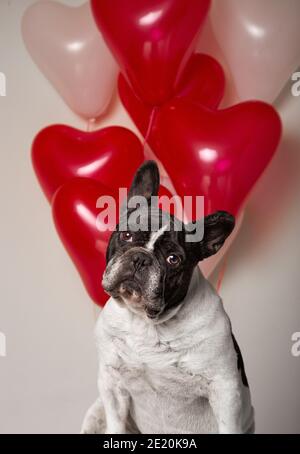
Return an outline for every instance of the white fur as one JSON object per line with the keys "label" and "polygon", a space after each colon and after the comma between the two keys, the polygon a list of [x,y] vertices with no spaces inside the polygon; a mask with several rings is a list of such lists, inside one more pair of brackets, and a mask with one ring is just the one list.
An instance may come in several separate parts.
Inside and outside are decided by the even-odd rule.
{"label": "white fur", "polygon": [[141,433],[155,434],[220,433],[241,433],[252,432],[254,427],[253,412],[249,389],[243,385],[237,366],[237,356],[232,342],[230,321],[224,310],[222,302],[210,284],[204,278],[197,268],[194,272],[186,298],[174,314],[160,323],[154,324],[152,321],[135,314],[126,307],[120,307],[114,299],[110,299],[100,314],[96,327],[96,336],[99,359],[99,372],[98,383],[102,404],[96,403],[88,413],[82,427],[82,433],[102,432],[105,425],[107,434],[135,432],[136,426]]}
{"label": "white fur", "polygon": [[157,240],[161,237],[168,227],[168,225],[165,225],[157,231],[151,233],[151,235],[149,240],[145,247],[145,248],[149,250],[153,250],[154,248],[154,246]]}

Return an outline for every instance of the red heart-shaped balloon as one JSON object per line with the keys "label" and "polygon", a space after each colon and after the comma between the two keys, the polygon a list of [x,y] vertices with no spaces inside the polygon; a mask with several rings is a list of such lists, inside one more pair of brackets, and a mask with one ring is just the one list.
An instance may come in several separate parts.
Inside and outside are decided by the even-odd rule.
{"label": "red heart-shaped balloon", "polygon": [[226,210],[233,214],[237,214],[249,192],[268,164],[275,152],[281,136],[281,121],[273,107],[262,102],[245,102],[227,109],[216,111],[180,99],[176,100],[162,108],[158,114],[155,130],[157,145],[154,151],[165,167],[179,196],[201,196],[205,196],[205,213],[211,213],[217,210]]}
{"label": "red heart-shaped balloon", "polygon": [[125,128],[116,126],[104,128],[93,132],[86,132],[64,125],[53,125],[42,130],[36,137],[32,146],[32,160],[36,175],[45,194],[50,202],[56,190],[69,179],[75,177],[83,177],[95,179],[110,188],[128,187],[131,183],[134,173],[144,160],[142,145],[134,133]]}
{"label": "red heart-shaped balloon", "polygon": [[[201,54],[194,54],[191,58],[185,70],[174,95],[175,98],[183,98],[204,106],[214,109],[218,107],[224,95],[225,83],[225,76],[221,65],[213,58],[207,55]],[[123,76],[120,74],[118,84],[119,94],[123,104],[143,136],[146,136],[150,123],[151,116],[153,108],[147,104],[142,102],[135,94]],[[151,133],[153,126],[149,132],[147,140],[150,146],[154,138]],[[159,108],[160,107],[156,107],[156,112]]]}
{"label": "red heart-shaped balloon", "polygon": [[[104,305],[107,299],[101,285],[101,276],[105,268],[105,255],[108,242],[112,231],[101,229],[97,225],[97,217],[101,211],[96,206],[97,199],[103,195],[113,197],[116,203],[116,215],[118,214],[119,198],[118,188],[129,188],[136,170],[144,160],[142,145],[135,135],[130,131],[121,127],[111,127],[88,133],[63,125],[55,125],[46,128],[39,133],[33,142],[32,153],[33,165],[41,186],[48,200],[52,202],[53,215],[60,238],[74,263],[91,298],[99,305]],[[171,197],[170,192],[161,185],[159,194]],[[110,222],[113,229],[118,220],[117,215],[114,222]]]}
{"label": "red heart-shaped balloon", "polygon": [[124,75],[131,85],[139,98],[152,105],[158,105],[170,98],[185,66],[195,46],[199,31],[209,9],[210,0],[120,0],[113,2],[113,7],[111,0],[91,0],[92,9],[96,22],[113,54],[118,62]]}
{"label": "red heart-shaped balloon", "polygon": [[[119,208],[123,200],[119,200],[119,195],[117,191],[109,189],[97,181],[85,178],[73,178],[58,189],[53,198],[52,209],[55,225],[61,240],[78,271],[88,293],[94,302],[103,307],[108,298],[101,285],[102,275],[106,265],[106,250],[109,239],[118,221]],[[170,196],[169,191],[161,186],[160,195]],[[109,202],[111,208],[109,212],[106,210]]]}
{"label": "red heart-shaped balloon", "polygon": [[[100,196],[110,196],[117,200],[117,194],[113,191],[107,188],[97,181],[84,178],[74,178],[59,188],[53,199],[52,208],[55,225],[61,240],[75,265],[81,277],[87,291],[93,301],[100,305],[104,305],[108,298],[103,289],[101,283],[102,277],[105,267],[105,256],[107,244],[111,233],[100,220],[99,216],[101,209],[97,207],[97,201]],[[113,230],[115,226],[113,221],[108,223]]]}

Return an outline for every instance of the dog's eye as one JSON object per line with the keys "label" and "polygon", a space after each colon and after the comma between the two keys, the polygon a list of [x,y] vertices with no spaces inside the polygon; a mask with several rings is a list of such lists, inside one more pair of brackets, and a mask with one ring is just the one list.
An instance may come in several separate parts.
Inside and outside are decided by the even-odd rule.
{"label": "dog's eye", "polygon": [[132,242],[133,238],[133,235],[129,232],[121,232],[120,234],[120,238],[122,241],[131,242]]}
{"label": "dog's eye", "polygon": [[180,257],[175,254],[172,254],[168,256],[167,259],[166,259],[168,263],[172,266],[178,265],[179,264],[181,260]]}

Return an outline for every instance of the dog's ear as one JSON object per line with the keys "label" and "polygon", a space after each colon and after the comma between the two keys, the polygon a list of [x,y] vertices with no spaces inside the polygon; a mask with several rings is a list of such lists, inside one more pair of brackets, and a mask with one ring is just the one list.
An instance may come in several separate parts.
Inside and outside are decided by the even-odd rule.
{"label": "dog's ear", "polygon": [[136,196],[141,196],[145,197],[150,202],[151,197],[158,195],[160,180],[158,167],[155,161],[145,161],[140,167],[137,171],[134,178],[133,182],[129,191],[129,198]]}
{"label": "dog's ear", "polygon": [[213,255],[219,251],[234,228],[235,224],[235,218],[230,214],[224,211],[218,211],[214,213],[209,215],[204,218],[204,228],[203,237],[201,241],[195,243],[191,242],[189,246],[195,256],[197,261],[200,261]]}
{"label": "dog's ear", "polygon": [[214,213],[205,217],[204,222],[204,236],[200,244],[200,261],[211,256],[218,252],[223,245],[228,236],[230,235],[235,225],[235,221],[234,217],[230,214],[224,211],[218,211]]}

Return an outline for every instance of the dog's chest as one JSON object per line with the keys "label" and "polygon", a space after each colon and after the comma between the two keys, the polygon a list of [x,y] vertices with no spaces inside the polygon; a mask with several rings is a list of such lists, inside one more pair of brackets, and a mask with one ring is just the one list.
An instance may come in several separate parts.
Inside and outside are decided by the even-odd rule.
{"label": "dog's chest", "polygon": [[134,396],[142,395],[146,392],[154,397],[161,396],[175,397],[187,401],[194,400],[196,396],[207,396],[209,382],[205,377],[205,372],[201,373],[198,365],[196,371],[193,359],[193,345],[190,344],[191,339],[187,338],[185,340],[189,348],[183,348],[184,341],[170,338],[166,339],[158,334],[156,330],[151,327],[141,329],[140,332],[137,326],[134,334],[130,333],[124,336],[124,332],[113,335],[113,342],[120,359],[120,378],[125,386],[130,392]]}

